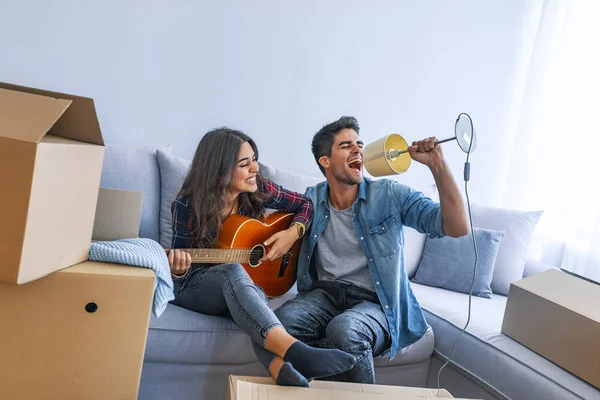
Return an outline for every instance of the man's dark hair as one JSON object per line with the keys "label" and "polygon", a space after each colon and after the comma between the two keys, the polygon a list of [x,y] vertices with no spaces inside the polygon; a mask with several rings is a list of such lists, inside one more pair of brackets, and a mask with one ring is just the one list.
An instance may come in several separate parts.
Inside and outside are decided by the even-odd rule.
{"label": "man's dark hair", "polygon": [[359,125],[357,119],[351,116],[344,116],[339,119],[324,126],[314,135],[312,142],[312,152],[316,162],[324,176],[326,172],[319,162],[319,158],[323,156],[331,156],[332,148],[335,140],[335,136],[343,129],[354,129],[358,135],[359,131]]}

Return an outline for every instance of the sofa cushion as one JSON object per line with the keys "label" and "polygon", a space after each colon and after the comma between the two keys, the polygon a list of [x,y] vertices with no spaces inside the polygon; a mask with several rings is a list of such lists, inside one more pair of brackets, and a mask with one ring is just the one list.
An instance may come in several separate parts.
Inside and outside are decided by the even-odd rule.
{"label": "sofa cushion", "polygon": [[[250,338],[230,319],[222,317],[205,315],[191,311],[170,304],[160,318],[151,317],[145,356],[146,361],[181,363],[204,364],[245,364],[257,361]],[[434,343],[433,332],[430,328],[421,339],[397,353],[393,360],[389,361],[386,354],[375,360],[375,366],[388,366],[408,364],[422,362],[429,359],[433,351]],[[270,301],[271,308],[275,309],[289,299],[296,295],[297,291],[293,287],[288,293]]]}
{"label": "sofa cushion", "polygon": [[280,185],[289,190],[300,193],[304,193],[307,187],[315,185],[323,181],[324,177],[318,177],[310,176],[267,165],[259,162],[260,170],[264,177]]}
{"label": "sofa cushion", "polygon": [[159,217],[160,243],[164,248],[170,248],[172,236],[172,223],[171,204],[175,199],[181,187],[189,169],[191,163],[189,160],[181,159],[161,150],[157,150],[156,153],[160,174],[160,180],[161,184],[160,193],[160,213]]}
{"label": "sofa cushion", "polygon": [[528,251],[534,229],[541,216],[543,211],[530,212],[472,205],[472,214],[473,226],[477,227],[505,232],[498,254],[494,268],[494,274],[491,286],[493,292],[504,295],[508,295],[510,283],[521,279],[523,275],[525,262],[528,255]]}
{"label": "sofa cushion", "polygon": [[475,253],[473,243],[473,235],[469,234],[459,238],[447,237],[436,239],[427,238],[422,257],[413,281],[422,284],[446,289],[468,294],[473,284],[473,295],[485,298],[491,298],[492,292],[490,286],[492,280],[494,265],[498,251],[504,232],[490,230],[479,228],[473,228],[477,250],[477,269],[474,282],[473,281],[473,269],[475,261]]}
{"label": "sofa cushion", "polygon": [[[452,358],[452,363],[457,365],[473,378],[495,389],[508,398],[517,399],[553,399],[580,398],[585,399],[600,398],[600,391],[587,383],[501,333],[501,328],[507,297],[493,293],[491,300],[473,297],[470,325],[457,343]],[[412,289],[423,309],[428,323],[433,328],[436,340],[435,347],[442,357],[447,357],[450,353],[455,340],[468,319],[468,295],[442,289],[411,283]]]}
{"label": "sofa cushion", "polygon": [[[140,191],[144,194],[139,236],[159,241],[160,178],[159,170],[156,158],[156,148],[127,146],[106,144],[100,187],[107,188]],[[170,152],[171,145],[160,148],[165,152]]]}
{"label": "sofa cushion", "polygon": [[251,342],[250,337],[238,328],[236,324],[230,319],[218,316],[211,316],[198,313],[170,304],[160,318],[151,317],[144,360],[150,361],[195,364],[244,364],[256,361]]}

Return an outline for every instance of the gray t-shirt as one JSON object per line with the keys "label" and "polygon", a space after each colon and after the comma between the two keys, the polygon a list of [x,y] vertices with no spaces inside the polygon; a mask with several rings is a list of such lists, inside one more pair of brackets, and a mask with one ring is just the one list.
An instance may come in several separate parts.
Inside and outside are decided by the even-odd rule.
{"label": "gray t-shirt", "polygon": [[329,222],[316,244],[316,269],[319,280],[339,281],[352,284],[365,289],[375,292],[375,290],[368,266],[368,262],[355,233],[352,222],[352,208],[340,211],[329,205],[331,211]]}

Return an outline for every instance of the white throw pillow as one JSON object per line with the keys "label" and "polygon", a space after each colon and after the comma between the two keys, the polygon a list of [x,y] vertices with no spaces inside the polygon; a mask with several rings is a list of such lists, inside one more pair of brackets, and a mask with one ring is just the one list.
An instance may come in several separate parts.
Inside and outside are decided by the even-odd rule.
{"label": "white throw pillow", "polygon": [[409,279],[411,279],[415,276],[419,263],[421,259],[426,239],[426,235],[419,232],[412,228],[404,226],[404,254],[406,271]]}
{"label": "white throw pillow", "polygon": [[536,225],[544,211],[524,211],[481,206],[473,204],[471,206],[473,225],[475,227],[505,232],[495,263],[491,288],[494,293],[508,295],[510,283],[522,279],[530,242]]}
{"label": "white throw pillow", "polygon": [[[405,226],[404,229],[404,248],[405,268],[409,279],[412,279],[415,275],[422,256],[426,239],[426,235],[419,232],[412,228]],[[428,185],[421,188],[415,187],[416,190],[421,190],[423,194],[434,201],[439,202],[437,188],[435,184]]]}

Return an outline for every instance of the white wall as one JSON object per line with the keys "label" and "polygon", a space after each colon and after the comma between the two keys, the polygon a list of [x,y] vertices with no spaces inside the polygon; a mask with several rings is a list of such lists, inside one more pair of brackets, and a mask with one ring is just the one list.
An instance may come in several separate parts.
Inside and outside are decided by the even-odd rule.
{"label": "white wall", "polygon": [[[310,152],[310,138],[323,124],[344,115],[356,115],[362,126],[361,135],[366,143],[390,132],[400,132],[410,141],[433,135],[443,138],[452,135],[455,117],[461,112],[470,112],[479,135],[479,151],[472,156],[471,201],[493,203],[498,196],[497,171],[505,164],[504,137],[511,125],[511,106],[523,62],[527,62],[527,46],[533,37],[541,0],[378,1],[306,0],[292,3],[275,0],[252,1],[112,0],[94,2],[74,1],[3,1],[0,6],[0,80],[94,97],[106,142],[158,146],[172,142],[174,154],[190,158],[201,135],[211,128],[225,124],[243,130],[258,141],[264,163],[314,175],[320,174]],[[397,179],[412,185],[432,181],[423,166],[415,166]],[[460,182],[464,157],[453,143],[443,148]]]}

